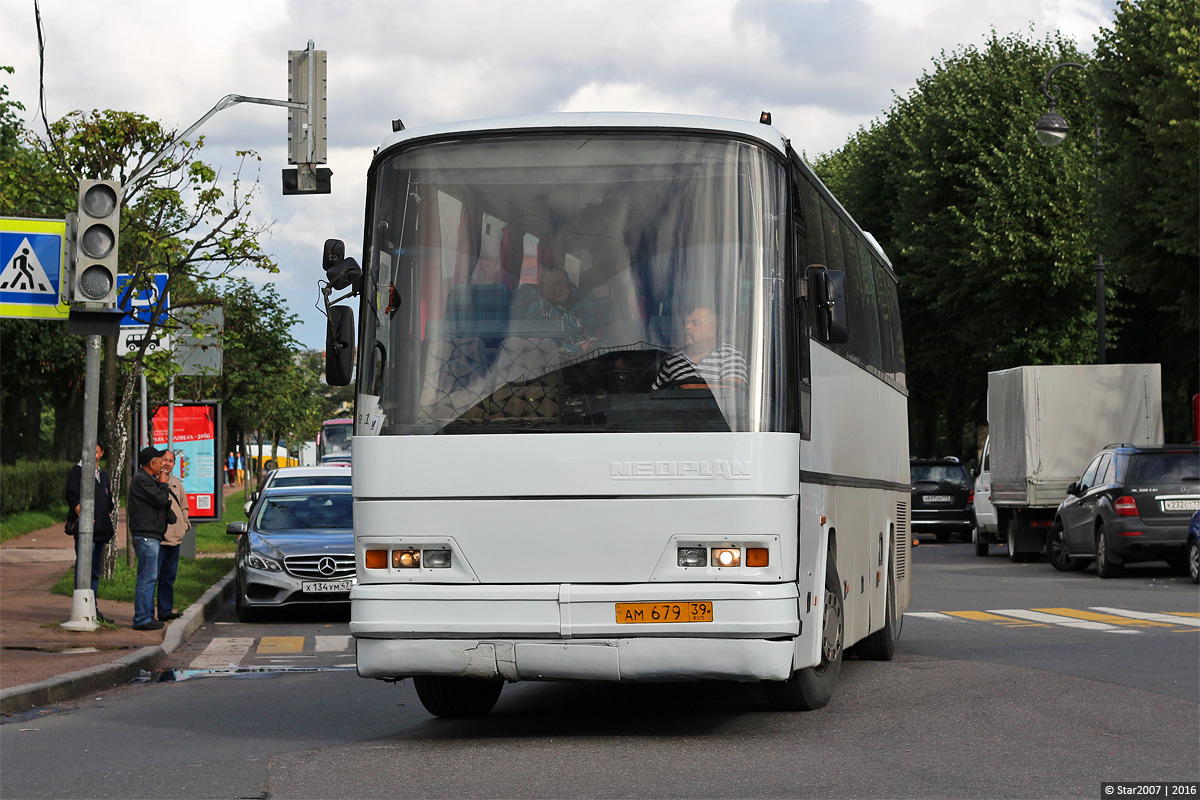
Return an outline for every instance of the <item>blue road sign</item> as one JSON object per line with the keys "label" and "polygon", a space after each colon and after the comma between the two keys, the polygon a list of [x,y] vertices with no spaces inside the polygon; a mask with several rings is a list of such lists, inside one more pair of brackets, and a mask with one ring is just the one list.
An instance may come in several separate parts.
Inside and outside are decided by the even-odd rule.
{"label": "blue road sign", "polygon": [[[160,295],[165,292],[168,275],[164,273],[155,273],[154,278],[154,286],[152,290],[140,290],[127,297],[127,292],[130,276],[125,274],[118,274],[117,279],[118,305],[127,312],[120,322],[121,327],[144,327],[150,323],[151,311],[157,304]],[[155,320],[155,325],[166,324],[170,298],[163,308],[163,313],[159,314]]]}
{"label": "blue road sign", "polygon": [[64,261],[65,221],[36,219],[0,218],[0,316],[20,318],[47,319],[67,319],[69,308],[61,301],[60,292]]}

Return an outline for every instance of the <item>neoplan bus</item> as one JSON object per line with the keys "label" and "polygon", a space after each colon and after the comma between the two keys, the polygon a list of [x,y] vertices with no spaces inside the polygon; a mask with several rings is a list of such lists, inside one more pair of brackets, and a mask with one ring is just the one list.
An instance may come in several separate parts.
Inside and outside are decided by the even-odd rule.
{"label": "neoplan bus", "polygon": [[351,448],[353,429],[353,419],[329,419],[323,422],[317,444],[319,462],[323,464],[340,461],[344,462],[351,460]]}
{"label": "neoplan bus", "polygon": [[[890,660],[910,596],[907,395],[895,272],[877,244],[858,227],[777,130],[769,125],[674,115],[562,114],[400,130],[383,141],[370,166],[362,270],[337,239],[326,243],[329,381],[356,379],[353,491],[357,583],[351,595],[358,673],[391,682],[411,677],[427,711],[447,718],[487,714],[507,680],[682,681],[713,679],[760,682],[773,707],[811,710],[829,702],[847,649],[869,659]],[[359,296],[356,336],[350,308],[335,303]]]}

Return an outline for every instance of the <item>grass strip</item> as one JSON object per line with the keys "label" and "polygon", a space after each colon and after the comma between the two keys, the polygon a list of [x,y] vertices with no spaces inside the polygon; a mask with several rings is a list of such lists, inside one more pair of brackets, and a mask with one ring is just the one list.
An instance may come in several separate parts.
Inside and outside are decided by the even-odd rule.
{"label": "grass strip", "polygon": [[238,521],[248,521],[243,508],[245,500],[245,489],[230,495],[224,499],[224,514],[219,522],[196,523],[196,553],[235,553],[239,537],[227,535],[226,524]]}
{"label": "grass strip", "polygon": [[[231,557],[219,558],[180,559],[175,586],[175,602],[178,609],[186,609],[234,567],[235,558]],[[101,579],[98,588],[98,600],[104,600],[133,603],[136,584],[136,569],[125,564],[124,559],[118,559],[112,579]],[[71,597],[75,587],[74,568],[67,571],[52,588],[53,593]]]}
{"label": "grass strip", "polygon": [[12,514],[0,520],[0,542],[19,537],[32,532],[64,523],[67,516],[67,509],[65,501],[50,509],[34,510]]}

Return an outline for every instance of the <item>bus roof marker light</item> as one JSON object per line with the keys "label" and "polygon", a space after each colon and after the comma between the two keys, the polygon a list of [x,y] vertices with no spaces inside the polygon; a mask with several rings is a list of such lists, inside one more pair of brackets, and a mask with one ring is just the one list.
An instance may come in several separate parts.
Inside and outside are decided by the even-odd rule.
{"label": "bus roof marker light", "polygon": [[771,112],[765,110],[760,113],[760,117],[759,122],[764,125],[772,125],[772,117]]}

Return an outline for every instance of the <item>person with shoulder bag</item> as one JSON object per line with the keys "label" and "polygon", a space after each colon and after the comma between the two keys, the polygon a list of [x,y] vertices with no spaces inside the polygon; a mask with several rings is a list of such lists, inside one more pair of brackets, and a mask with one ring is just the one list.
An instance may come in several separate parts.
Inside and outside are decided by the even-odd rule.
{"label": "person with shoulder bag", "polygon": [[160,630],[165,625],[154,618],[154,597],[157,584],[159,550],[169,524],[175,522],[175,516],[171,510],[171,494],[162,465],[163,452],[151,446],[141,450],[138,455],[139,469],[132,479],[129,486],[127,524],[138,560],[137,578],[135,590],[133,630]]}
{"label": "person with shoulder bag", "polygon": [[171,502],[170,509],[175,518],[174,522],[169,522],[159,549],[157,587],[157,619],[161,622],[167,622],[178,618],[182,615],[174,610],[174,585],[177,574],[181,546],[185,535],[190,527],[186,489],[181,480],[173,474],[176,453],[168,449],[162,457],[162,468],[168,479],[167,484],[171,494]]}
{"label": "person with shoulder bag", "polygon": [[[105,548],[115,534],[111,516],[113,503],[110,478],[99,466],[105,451],[104,445],[98,441],[96,447],[95,489],[92,543],[92,557],[90,585],[95,598],[102,569]],[[82,489],[82,460],[69,471],[65,491],[65,499],[68,510],[65,533],[75,537],[76,564],[78,564],[80,544],[79,535],[79,518]],[[113,620],[100,613],[97,601],[96,619],[114,625]]]}

